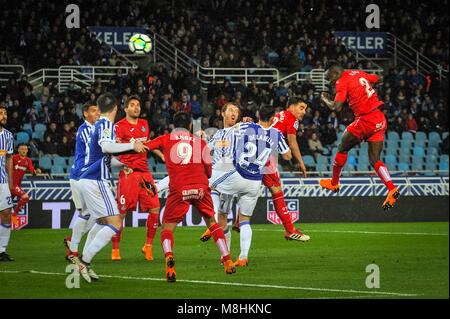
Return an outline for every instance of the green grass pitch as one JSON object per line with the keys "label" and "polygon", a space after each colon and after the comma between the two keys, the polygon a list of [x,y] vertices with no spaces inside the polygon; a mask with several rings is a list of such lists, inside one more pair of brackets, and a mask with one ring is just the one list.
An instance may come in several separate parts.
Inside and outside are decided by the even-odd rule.
{"label": "green grass pitch", "polygon": [[[159,230],[155,241],[153,262],[145,261],[140,251],[145,237],[145,228],[125,228],[122,241],[122,262],[110,261],[110,245],[104,248],[94,260],[93,267],[101,277],[100,281],[87,284],[81,279],[80,288],[68,289],[65,284],[66,278],[65,269],[68,264],[64,258],[65,250],[62,243],[69,230],[54,230],[32,229],[13,232],[8,252],[17,260],[11,263],[0,263],[0,298],[237,298],[449,298],[449,269],[448,223],[364,223],[302,224],[303,231],[311,235],[311,241],[307,243],[284,241],[282,227],[275,225],[253,225],[253,241],[247,268],[239,268],[235,275],[225,275],[219,261],[218,251],[212,240],[206,243],[199,242],[199,237],[205,228],[200,227],[178,228],[175,234],[175,256],[178,282],[170,284],[165,281],[163,256],[159,240]],[[380,288],[366,288],[366,267],[369,263],[378,265],[380,272]],[[239,235],[233,231],[232,255],[237,258],[239,251]]]}

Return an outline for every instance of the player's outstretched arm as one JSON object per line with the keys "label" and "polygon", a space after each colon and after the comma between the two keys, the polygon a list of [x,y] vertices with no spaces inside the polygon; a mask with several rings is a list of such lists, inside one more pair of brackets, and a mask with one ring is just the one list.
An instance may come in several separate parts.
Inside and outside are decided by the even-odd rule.
{"label": "player's outstretched arm", "polygon": [[100,144],[101,146],[103,154],[104,153],[111,154],[115,155],[124,153],[125,152],[133,151],[137,153],[142,153],[147,151],[148,149],[142,142],[138,141],[133,142],[129,143],[117,143],[108,141],[104,141]]}
{"label": "player's outstretched arm", "polygon": [[331,111],[335,111],[340,112],[343,106],[343,102],[337,101],[331,101],[328,97],[328,93],[324,92],[322,92],[321,95],[321,100]]}

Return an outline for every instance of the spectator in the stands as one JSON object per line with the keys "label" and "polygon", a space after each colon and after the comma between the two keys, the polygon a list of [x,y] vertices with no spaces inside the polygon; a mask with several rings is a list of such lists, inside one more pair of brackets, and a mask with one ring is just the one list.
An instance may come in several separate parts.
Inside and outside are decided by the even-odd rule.
{"label": "spectator in the stands", "polygon": [[409,113],[407,119],[405,123],[406,129],[408,131],[414,133],[418,130],[418,126],[413,114],[411,113]]}

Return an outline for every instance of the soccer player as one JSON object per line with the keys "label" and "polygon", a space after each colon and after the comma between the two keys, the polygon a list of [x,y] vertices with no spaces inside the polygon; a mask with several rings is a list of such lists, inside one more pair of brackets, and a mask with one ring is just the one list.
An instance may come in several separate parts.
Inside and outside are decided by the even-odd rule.
{"label": "soccer player", "polygon": [[220,252],[224,265],[225,273],[232,274],[236,270],[231,259],[222,228],[215,222],[213,204],[211,197],[208,178],[212,175],[212,163],[210,155],[210,150],[204,141],[191,133],[192,127],[192,120],[189,114],[185,112],[179,112],[174,115],[174,124],[175,128],[172,132],[145,143],[149,149],[160,149],[164,155],[169,176],[169,194],[167,198],[162,227],[161,238],[162,247],[166,258],[166,277],[168,282],[176,282],[175,264],[173,251],[174,241],[174,231],[178,223],[182,220],[191,204],[200,212],[210,230]]}
{"label": "soccer player", "polygon": [[[159,223],[159,208],[160,206],[155,183],[152,175],[148,167],[146,153],[139,154],[128,154],[120,155],[119,160],[128,168],[119,172],[119,178],[116,197],[122,219],[125,219],[126,213],[136,210],[138,201],[142,212],[148,212],[148,216],[146,224],[146,242],[142,249],[145,259],[150,261],[153,260],[152,245]],[[126,114],[125,118],[116,123],[115,127],[116,131],[116,141],[120,143],[128,143],[131,141],[137,141],[146,142],[149,138],[149,129],[147,120],[139,119],[141,108],[139,97],[134,95],[129,97],[125,104],[124,110]],[[111,256],[112,260],[121,260],[120,251],[121,228],[118,233],[112,239],[112,252]],[[157,154],[161,156],[160,150]]]}
{"label": "soccer player", "polygon": [[17,215],[20,210],[27,204],[30,199],[29,195],[21,188],[21,183],[24,176],[27,171],[33,174],[40,174],[41,170],[39,168],[35,169],[31,159],[27,157],[28,151],[28,146],[25,144],[20,144],[18,147],[18,154],[13,155],[12,159],[13,163],[13,187],[10,191],[13,198],[16,196],[20,198],[18,203],[12,214],[12,222],[13,226],[17,225]]}
{"label": "soccer player", "polygon": [[9,241],[11,233],[11,209],[13,206],[10,190],[13,186],[13,168],[12,159],[14,139],[13,134],[5,128],[7,121],[7,111],[6,107],[0,104],[0,262],[9,262],[14,260],[6,251]]}
{"label": "soccer player", "polygon": [[[300,171],[306,179],[307,173],[297,141],[297,132],[300,119],[301,121],[306,113],[307,105],[301,98],[291,97],[288,101],[288,105],[287,109],[276,114],[273,120],[273,127],[280,131],[286,139],[286,140]],[[285,238],[288,240],[293,240],[305,242],[311,238],[297,229],[293,226],[291,215],[290,216],[284,197],[280,177],[278,171],[278,167],[273,163],[277,163],[276,159],[272,159],[268,164],[270,171],[263,175],[263,185],[267,187],[271,193],[272,199],[277,215],[280,219],[285,229]],[[233,229],[239,231],[239,227],[236,223]]]}
{"label": "soccer player", "polygon": [[368,74],[362,71],[356,70],[344,70],[342,66],[338,64],[332,64],[327,71],[327,76],[331,82],[335,82],[336,88],[336,95],[334,101],[329,100],[326,93],[322,93],[321,99],[327,106],[331,110],[340,112],[347,99],[356,119],[346,129],[342,137],[342,142],[338,147],[333,166],[332,179],[322,179],[319,184],[323,187],[336,193],[339,189],[339,180],[341,172],[346,163],[349,151],[363,141],[368,141],[368,154],[370,163],[374,168],[377,174],[388,189],[388,195],[381,207],[385,210],[392,208],[400,195],[398,189],[393,183],[387,168],[384,163],[380,160],[380,155],[382,151],[385,132],[387,128],[386,118],[380,109],[384,103],[378,99],[376,91],[372,87],[372,83],[378,82],[378,76],[373,74]]}
{"label": "soccer player", "polygon": [[72,199],[78,212],[78,217],[76,220],[72,229],[72,235],[63,239],[67,249],[66,259],[73,262],[73,258],[78,256],[78,247],[82,237],[86,233],[91,229],[95,221],[87,210],[81,194],[84,190],[79,187],[79,179],[82,173],[87,169],[86,165],[88,160],[90,136],[94,128],[95,122],[99,119],[100,113],[98,106],[92,103],[87,103],[83,105],[83,114],[85,121],[78,129],[75,142],[75,160],[70,171],[70,184],[72,195]]}
{"label": "soccer player", "polygon": [[107,181],[111,179],[111,165],[124,166],[120,162],[111,158],[111,154],[117,154],[134,150],[135,152],[140,153],[145,152],[147,148],[139,141],[133,141],[129,143],[116,143],[114,121],[118,108],[116,98],[110,93],[105,93],[98,98],[97,103],[100,110],[100,118],[95,124],[90,139],[88,147],[89,151],[87,165],[87,169],[81,175],[78,186],[83,190],[81,193],[88,210],[96,222],[89,232],[81,258],[75,259],[82,277],[88,282],[98,279],[98,275],[93,271],[90,265],[93,258],[102,248],[108,244],[111,239],[118,231],[122,225],[122,220],[119,213],[117,204]]}
{"label": "soccer player", "polygon": [[234,129],[235,143],[233,158],[234,169],[225,173],[212,182],[212,188],[220,193],[232,195],[237,195],[239,208],[240,240],[240,244],[241,252],[238,259],[234,263],[235,266],[248,266],[248,255],[251,244],[252,236],[252,232],[250,224],[250,220],[260,194],[260,190],[264,175],[267,169],[266,165],[272,157],[272,161],[277,158],[279,152],[286,161],[292,159],[292,153],[287,144],[282,133],[278,130],[272,127],[272,121],[275,115],[275,110],[270,105],[262,105],[259,110],[259,123],[239,123],[238,130]]}

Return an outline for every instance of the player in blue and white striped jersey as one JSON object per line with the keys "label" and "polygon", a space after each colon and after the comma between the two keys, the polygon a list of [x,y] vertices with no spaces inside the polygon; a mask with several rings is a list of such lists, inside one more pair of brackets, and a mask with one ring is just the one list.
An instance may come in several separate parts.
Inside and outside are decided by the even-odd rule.
{"label": "player in blue and white striped jersey", "polygon": [[7,121],[7,110],[5,106],[0,105],[0,262],[5,261],[13,261],[14,259],[5,252],[8,245],[11,233],[11,215],[13,204],[10,189],[13,185],[12,178],[13,168],[12,159],[14,144],[14,138],[12,133],[5,129]]}
{"label": "player in blue and white striped jersey", "polygon": [[79,214],[72,229],[72,235],[64,239],[67,249],[66,259],[72,261],[73,257],[78,255],[78,247],[83,235],[88,232],[93,225],[94,219],[90,217],[89,213],[81,195],[82,191],[79,185],[79,179],[83,172],[87,169],[86,165],[89,158],[89,147],[90,137],[93,130],[95,122],[99,119],[100,114],[98,106],[93,103],[88,102],[83,107],[83,114],[85,121],[78,129],[75,142],[75,159],[70,171],[70,184],[72,195],[72,199]]}
{"label": "player in blue and white striped jersey", "polygon": [[[116,143],[114,121],[118,109],[116,98],[110,93],[105,93],[98,97],[97,104],[100,110],[100,119],[96,122],[88,145],[89,153],[86,169],[82,174],[79,181],[79,187],[83,190],[82,197],[88,210],[96,222],[90,231],[81,258],[76,258],[75,261],[79,266],[80,273],[87,282],[98,278],[90,266],[92,259],[102,248],[108,244],[111,239],[118,231],[122,224],[116,201],[108,184],[108,181],[111,177],[111,165],[115,165],[111,155],[132,151],[139,153],[145,152],[148,148],[139,141],[128,143]],[[122,164],[116,160],[117,166]]]}
{"label": "player in blue and white striped jersey", "polygon": [[235,263],[236,266],[245,266],[248,262],[248,252],[250,248],[252,233],[250,225],[250,219],[252,215],[258,199],[262,182],[263,174],[267,172],[266,164],[268,163],[269,159],[274,160],[279,152],[285,160],[290,160],[292,156],[290,149],[286,142],[282,133],[276,129],[272,127],[272,121],[275,114],[275,109],[271,106],[262,106],[259,110],[259,123],[254,123],[250,122],[246,123],[240,123],[238,128],[235,132],[234,150],[233,161],[234,169],[223,174],[212,183],[212,189],[216,190],[220,193],[234,195],[238,196],[240,232],[240,239],[241,253],[238,260]]}

